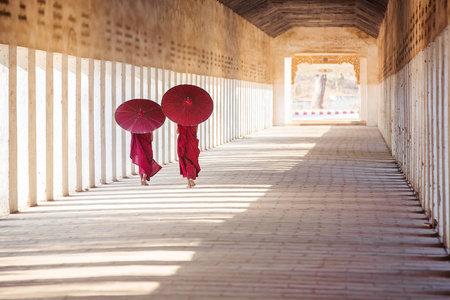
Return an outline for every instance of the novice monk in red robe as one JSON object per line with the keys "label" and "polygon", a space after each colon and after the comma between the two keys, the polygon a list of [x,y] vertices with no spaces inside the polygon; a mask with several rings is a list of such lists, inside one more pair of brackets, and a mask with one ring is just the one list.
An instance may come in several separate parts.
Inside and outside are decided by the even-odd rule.
{"label": "novice monk in red robe", "polygon": [[194,181],[198,176],[199,171],[200,173],[200,168],[198,160],[200,152],[198,147],[199,143],[197,136],[197,131],[198,129],[197,125],[193,126],[185,126],[178,124],[177,132],[178,136],[177,143],[177,151],[179,160],[180,170],[181,175],[188,180],[188,184],[187,189],[196,185]]}
{"label": "novice monk in red robe", "polygon": [[140,134],[131,133],[130,157],[133,163],[139,166],[139,172],[141,180],[141,185],[148,185],[147,181],[161,169],[161,167],[153,158],[152,144],[153,138],[153,134],[151,131],[150,133]]}

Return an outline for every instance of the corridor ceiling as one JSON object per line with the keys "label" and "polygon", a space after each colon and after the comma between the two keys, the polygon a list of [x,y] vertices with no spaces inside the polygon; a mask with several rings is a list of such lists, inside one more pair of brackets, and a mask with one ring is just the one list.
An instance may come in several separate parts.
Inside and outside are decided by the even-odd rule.
{"label": "corridor ceiling", "polygon": [[290,29],[296,27],[353,27],[357,28],[371,36],[377,38],[379,31],[387,6],[389,0],[217,0],[265,32],[272,37],[276,37]]}

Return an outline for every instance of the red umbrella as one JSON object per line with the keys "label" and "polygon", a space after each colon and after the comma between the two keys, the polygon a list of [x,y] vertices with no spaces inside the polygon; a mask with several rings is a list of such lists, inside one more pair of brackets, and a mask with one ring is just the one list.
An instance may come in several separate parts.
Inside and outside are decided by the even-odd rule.
{"label": "red umbrella", "polygon": [[174,87],[168,90],[163,96],[161,105],[165,115],[171,120],[176,123],[187,126],[196,125],[203,122],[209,118],[213,110],[213,102],[209,94],[202,88],[192,85],[183,84]]}
{"label": "red umbrella", "polygon": [[161,126],[165,120],[165,116],[159,104],[153,101],[145,99],[132,99],[134,100],[129,100],[123,103],[116,109],[115,116],[116,122],[124,129],[133,133],[147,133],[155,130]]}

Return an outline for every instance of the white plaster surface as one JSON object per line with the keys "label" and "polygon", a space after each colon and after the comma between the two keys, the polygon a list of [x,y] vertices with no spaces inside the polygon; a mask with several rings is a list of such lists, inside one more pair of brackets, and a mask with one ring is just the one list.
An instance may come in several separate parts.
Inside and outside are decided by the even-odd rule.
{"label": "white plaster surface", "polygon": [[0,211],[4,213],[9,211],[9,204],[8,202],[9,196],[8,192],[9,188],[9,105],[8,101],[9,93],[9,50],[7,45],[0,45],[0,99],[5,99],[0,102],[0,115],[2,116],[0,119],[0,165],[4,166],[0,170]]}

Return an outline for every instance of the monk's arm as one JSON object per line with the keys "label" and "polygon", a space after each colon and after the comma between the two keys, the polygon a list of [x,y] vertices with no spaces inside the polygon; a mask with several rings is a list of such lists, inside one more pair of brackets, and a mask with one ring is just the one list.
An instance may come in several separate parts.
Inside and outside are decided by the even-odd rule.
{"label": "monk's arm", "polygon": [[151,132],[151,136],[150,137],[152,143],[153,141],[153,132]]}

